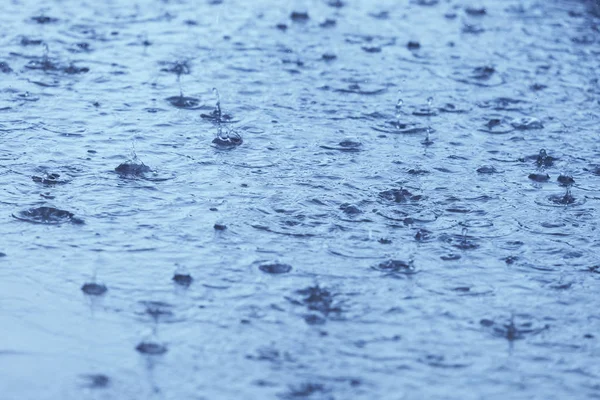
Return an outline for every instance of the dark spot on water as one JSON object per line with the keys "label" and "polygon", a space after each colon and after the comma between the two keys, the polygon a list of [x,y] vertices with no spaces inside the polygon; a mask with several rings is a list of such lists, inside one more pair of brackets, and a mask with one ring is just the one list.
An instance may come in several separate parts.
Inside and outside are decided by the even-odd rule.
{"label": "dark spot on water", "polygon": [[417,272],[412,261],[411,262],[407,262],[399,260],[388,260],[378,264],[372,268],[378,271],[389,273],[411,275]]}
{"label": "dark spot on water", "polygon": [[176,61],[174,62],[161,62],[162,65],[167,65],[163,68],[160,70],[164,72],[172,73],[178,76],[190,74],[191,71],[189,61]]}
{"label": "dark spot on water", "polygon": [[543,129],[544,127],[541,121],[536,118],[532,117],[521,117],[523,118],[516,119],[511,121],[511,125],[518,130],[524,130]]}
{"label": "dark spot on water", "polygon": [[332,19],[327,19],[325,20],[319,24],[320,27],[325,28],[330,28],[335,27],[337,23],[336,20]]}
{"label": "dark spot on water", "polygon": [[3,62],[5,61],[0,61],[0,72],[5,73],[9,73],[13,71],[8,64],[9,63]]}
{"label": "dark spot on water", "polygon": [[309,14],[306,12],[293,11],[290,15],[290,18],[295,22],[305,22],[309,20]]}
{"label": "dark spot on water", "polygon": [[384,191],[379,193],[379,197],[386,200],[391,201],[398,203],[403,203],[409,201],[419,201],[422,197],[418,195],[414,195],[410,192],[403,188],[399,189],[392,189]]}
{"label": "dark spot on water", "polygon": [[41,176],[32,176],[32,180],[37,183],[39,183],[45,185],[52,185],[63,184],[68,183],[68,181],[60,179],[60,175],[56,173],[47,173]]}
{"label": "dark spot on water", "polygon": [[569,175],[565,175],[561,174],[557,179],[557,182],[562,186],[570,186],[574,184],[574,182],[575,182],[573,177]]}
{"label": "dark spot on water", "polygon": [[222,114],[220,110],[221,109],[217,109],[208,114],[200,114],[201,118],[213,121],[214,122],[221,123],[225,123],[230,121],[234,118],[231,115],[227,114]]}
{"label": "dark spot on water", "polygon": [[21,42],[20,42],[22,46],[39,45],[40,45],[44,42],[42,40],[38,39],[30,39],[24,36],[24,37],[21,38]]}
{"label": "dark spot on water", "polygon": [[472,16],[482,16],[486,15],[486,9],[483,7],[475,7],[467,6],[465,9],[466,14]]}
{"label": "dark spot on water", "polygon": [[153,342],[143,342],[138,344],[135,349],[139,352],[143,354],[150,355],[161,355],[167,352],[167,347],[161,344]]}
{"label": "dark spot on water", "polygon": [[142,177],[146,174],[152,172],[151,168],[147,166],[142,162],[137,160],[128,160],[115,168],[116,173],[123,177]]}
{"label": "dark spot on water", "polygon": [[425,229],[422,228],[418,230],[414,237],[416,238],[414,239],[420,242],[425,241],[426,241],[431,238],[432,233],[429,231]]}
{"label": "dark spot on water", "polygon": [[334,397],[322,397],[331,392],[324,385],[317,383],[308,382],[295,386],[290,386],[287,393],[281,394],[279,397],[283,399],[313,399],[332,400]]}
{"label": "dark spot on water", "polygon": [[507,133],[512,132],[515,128],[511,125],[509,120],[505,118],[491,118],[486,122],[481,130],[486,132],[493,133]]}
{"label": "dark spot on water", "polygon": [[335,54],[331,53],[325,53],[322,55],[322,59],[325,61],[332,61],[336,59],[338,57]]}
{"label": "dark spot on water", "polygon": [[591,334],[586,334],[582,336],[587,339],[591,339],[595,338],[595,336]]}
{"label": "dark spot on water", "polygon": [[85,294],[93,296],[98,296],[102,295],[106,293],[108,289],[105,285],[96,283],[85,283],[81,288],[81,289]]}
{"label": "dark spot on water", "polygon": [[226,225],[217,223],[212,227],[217,231],[223,231],[227,229]]}
{"label": "dark spot on water", "polygon": [[548,174],[544,173],[532,173],[528,175],[528,177],[529,179],[537,182],[545,182],[549,180],[550,178],[550,176]]}
{"label": "dark spot on water", "polygon": [[188,287],[192,284],[193,280],[193,278],[190,274],[175,273],[172,279],[176,284],[186,287]]}
{"label": "dark spot on water", "polygon": [[[528,322],[516,324],[513,317],[507,323],[499,325],[490,320],[481,320],[481,324],[485,327],[489,327],[494,326],[492,333],[495,336],[504,338],[510,342],[522,339],[529,335],[537,334],[549,328],[548,324],[541,328],[532,328],[532,323]],[[486,321],[486,323],[482,322]]]}
{"label": "dark spot on water", "polygon": [[283,23],[280,23],[276,25],[276,28],[282,31],[286,31],[288,28],[288,26],[287,25]]}
{"label": "dark spot on water", "polygon": [[6,253],[2,252],[0,252],[0,258],[5,257],[6,257]]}
{"label": "dark spot on water", "polygon": [[359,142],[351,139],[345,139],[338,143],[338,146],[333,146],[323,145],[320,147],[325,149],[332,150],[336,150],[344,152],[357,152],[361,150],[362,148],[362,143]]}
{"label": "dark spot on water", "polygon": [[494,325],[494,321],[487,319],[483,319],[479,321],[482,326],[489,327],[493,325]]}
{"label": "dark spot on water", "polygon": [[456,104],[449,103],[447,103],[438,108],[440,112],[453,113],[464,113],[468,111],[460,108],[455,105]]}
{"label": "dark spot on water", "polygon": [[393,240],[385,238],[380,238],[378,241],[379,243],[384,244],[391,244]]}
{"label": "dark spot on water", "polygon": [[291,265],[275,262],[270,262],[266,263],[260,264],[258,268],[262,271],[269,274],[280,274],[289,273],[292,269]]}
{"label": "dark spot on water", "polygon": [[72,74],[70,75],[77,74],[85,73],[89,72],[89,68],[85,67],[77,67],[72,64],[67,67],[63,68],[63,72],[64,72],[67,74]]}
{"label": "dark spot on water", "polygon": [[499,172],[492,166],[486,165],[479,167],[477,170],[478,173],[483,174],[494,174]]}
{"label": "dark spot on water", "polygon": [[419,42],[415,41],[409,41],[407,44],[407,48],[410,50],[416,50],[420,49],[421,46]]}
{"label": "dark spot on water", "polygon": [[409,174],[414,175],[425,175],[430,173],[429,171],[422,169],[410,169],[406,172]]}
{"label": "dark spot on water", "polygon": [[41,15],[43,16],[35,16],[31,18],[34,21],[39,24],[45,24],[54,23],[58,21],[58,20],[59,19]]}
{"label": "dark spot on water", "polygon": [[335,8],[341,8],[345,6],[345,2],[344,2],[340,0],[329,0],[327,3],[328,6]]}
{"label": "dark spot on water", "polygon": [[349,139],[342,140],[339,144],[341,147],[349,150],[353,149],[357,149],[361,147],[362,145],[360,142]]}
{"label": "dark spot on water", "polygon": [[504,259],[504,260],[507,265],[511,265],[515,263],[518,259],[518,257],[514,256],[509,256]]}
{"label": "dark spot on water", "polygon": [[389,19],[390,16],[388,11],[381,11],[377,13],[369,13],[369,17],[370,16],[375,19],[381,20],[385,20]]}
{"label": "dark spot on water", "polygon": [[100,389],[107,388],[110,383],[110,379],[108,376],[101,374],[91,374],[82,376],[86,382],[83,386],[93,389]]}
{"label": "dark spot on water", "polygon": [[342,312],[341,307],[334,302],[335,295],[328,290],[317,285],[318,286],[309,287],[305,289],[299,290],[296,292],[304,297],[299,301],[295,301],[293,303],[305,305],[310,310],[319,312],[326,316],[330,314],[337,314]]}
{"label": "dark spot on water", "polygon": [[496,69],[493,67],[487,66],[480,67],[476,67],[471,74],[471,78],[476,79],[483,80],[487,80],[491,78],[496,72]]}
{"label": "dark spot on water", "polygon": [[549,167],[553,165],[555,160],[556,159],[548,155],[545,149],[540,149],[539,153],[535,159],[536,161],[536,165],[541,168],[544,167]]}
{"label": "dark spot on water", "polygon": [[531,90],[535,92],[543,90],[547,88],[547,86],[542,84],[536,83],[529,87],[530,89]]}
{"label": "dark spot on water", "polygon": [[363,212],[358,206],[351,204],[349,204],[345,203],[340,206],[340,209],[345,213],[349,215],[357,215],[363,213]]}
{"label": "dark spot on water", "polygon": [[36,60],[32,60],[24,67],[26,68],[34,70],[41,70],[46,72],[49,71],[54,71],[58,70],[58,66],[47,58],[43,56],[43,58]]}
{"label": "dark spot on water", "polygon": [[174,314],[172,310],[173,306],[167,303],[159,301],[143,301],[139,302],[144,306],[144,314],[150,315],[155,321],[157,321],[162,318],[162,319],[170,317]]}
{"label": "dark spot on water", "polygon": [[521,105],[526,102],[524,100],[516,99],[505,97],[499,97],[491,100],[484,101],[475,103],[481,108],[490,108],[494,110],[501,111],[521,111]]}
{"label": "dark spot on water", "polygon": [[575,197],[571,194],[571,190],[568,186],[566,193],[563,195],[555,195],[549,196],[549,200],[554,203],[556,204],[560,204],[565,205],[572,204],[576,201]]}
{"label": "dark spot on water", "polygon": [[198,107],[200,103],[199,99],[191,97],[188,97],[181,95],[177,96],[172,96],[165,99],[172,105],[177,108],[184,109],[194,109]]}
{"label": "dark spot on water", "polygon": [[362,48],[365,52],[370,53],[379,53],[382,51],[381,47],[377,46],[362,46]]}
{"label": "dark spot on water", "polygon": [[90,46],[89,43],[85,42],[79,42],[81,43],[76,43],[76,47],[80,49],[81,50],[85,51],[89,51],[90,50]]}
{"label": "dark spot on water", "polygon": [[323,317],[319,315],[315,314],[308,314],[304,316],[304,318],[305,322],[309,325],[323,325],[326,323],[326,319]]}
{"label": "dark spot on water", "polygon": [[43,207],[33,208],[28,210],[22,211],[17,214],[13,214],[14,217],[27,222],[45,224],[60,224],[69,222],[75,224],[83,224],[83,220],[75,217],[74,214],[68,211],[58,209],[51,207],[47,207]]}
{"label": "dark spot on water", "polygon": [[474,34],[476,35],[485,32],[485,30],[481,25],[469,23],[464,23],[462,29],[460,30],[464,33],[469,34]]}

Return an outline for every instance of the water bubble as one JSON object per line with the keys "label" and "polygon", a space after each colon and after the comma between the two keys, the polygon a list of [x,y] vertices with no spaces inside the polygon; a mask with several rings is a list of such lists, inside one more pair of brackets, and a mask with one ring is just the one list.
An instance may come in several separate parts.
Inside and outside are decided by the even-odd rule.
{"label": "water bubble", "polygon": [[188,287],[191,285],[193,281],[193,277],[189,274],[179,273],[175,273],[172,279],[175,283],[181,286]]}
{"label": "water bubble", "polygon": [[13,214],[14,217],[20,220],[33,223],[55,225],[65,223],[84,224],[83,220],[74,216],[74,214],[68,211],[59,209],[52,207],[43,206],[22,211],[17,214]]}
{"label": "water bubble", "polygon": [[158,343],[152,342],[142,342],[135,347],[137,351],[143,354],[152,355],[161,355],[167,352],[167,347],[164,345]]}
{"label": "water bubble", "polygon": [[240,134],[233,130],[223,131],[220,125],[218,126],[217,136],[213,139],[212,143],[216,145],[217,147],[222,148],[233,148],[238,146],[242,144],[243,140]]}
{"label": "water bubble", "polygon": [[560,174],[557,180],[561,186],[572,186],[574,183],[574,179],[571,175],[565,174]]}
{"label": "water bubble", "polygon": [[260,264],[258,268],[263,272],[270,274],[281,274],[288,273],[293,269],[290,265],[282,263],[274,262],[270,262],[266,263]]}
{"label": "water bubble", "polygon": [[81,289],[85,294],[93,296],[99,296],[105,294],[108,290],[106,286],[102,284],[94,283],[85,283],[81,288]]}
{"label": "water bubble", "polygon": [[536,162],[537,166],[542,169],[545,167],[548,167],[553,165],[553,158],[549,156],[548,155],[545,149],[541,149],[537,157]]}

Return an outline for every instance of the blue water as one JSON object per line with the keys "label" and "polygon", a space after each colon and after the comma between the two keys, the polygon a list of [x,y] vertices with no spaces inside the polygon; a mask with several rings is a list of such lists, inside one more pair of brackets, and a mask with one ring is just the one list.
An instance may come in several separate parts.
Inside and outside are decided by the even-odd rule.
{"label": "blue water", "polygon": [[466,2],[455,0],[371,1],[168,1],[108,2],[4,0],[0,18],[0,288],[0,398],[7,400],[84,399],[537,399],[600,398],[600,268],[598,230],[600,189],[599,107],[600,20],[595,2],[515,0]]}

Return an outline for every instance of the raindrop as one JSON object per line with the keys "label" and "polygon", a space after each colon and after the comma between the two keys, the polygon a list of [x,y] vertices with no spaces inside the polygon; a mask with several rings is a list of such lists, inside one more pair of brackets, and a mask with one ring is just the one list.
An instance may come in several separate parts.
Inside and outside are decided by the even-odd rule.
{"label": "raindrop", "polygon": [[181,286],[188,287],[192,284],[193,280],[193,278],[190,274],[176,273],[175,273],[172,279],[175,283]]}
{"label": "raindrop", "polygon": [[85,283],[81,288],[81,289],[85,294],[93,296],[99,296],[105,294],[108,290],[106,286],[102,284],[94,283]]}
{"label": "raindrop", "polygon": [[137,351],[143,354],[152,355],[161,355],[167,352],[167,347],[164,345],[158,343],[150,342],[142,342],[135,347]]}

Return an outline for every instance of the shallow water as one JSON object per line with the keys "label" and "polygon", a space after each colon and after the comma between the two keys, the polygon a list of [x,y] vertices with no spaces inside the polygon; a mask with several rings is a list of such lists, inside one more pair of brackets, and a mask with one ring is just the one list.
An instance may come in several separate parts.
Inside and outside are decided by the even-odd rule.
{"label": "shallow water", "polygon": [[0,391],[3,399],[373,399],[600,398],[600,261],[598,254],[600,55],[600,20],[592,2],[515,0],[468,2],[455,0],[371,1],[140,1],[130,5],[119,1],[63,3],[15,0],[3,6],[1,25],[0,94]]}

